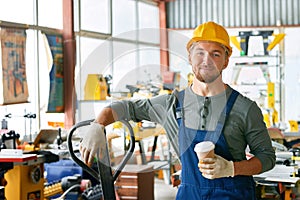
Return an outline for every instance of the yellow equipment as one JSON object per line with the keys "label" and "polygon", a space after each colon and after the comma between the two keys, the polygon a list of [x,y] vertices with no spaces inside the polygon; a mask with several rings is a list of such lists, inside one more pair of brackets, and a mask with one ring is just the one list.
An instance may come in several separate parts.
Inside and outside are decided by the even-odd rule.
{"label": "yellow equipment", "polygon": [[48,186],[45,186],[44,191],[44,199],[48,199],[52,196],[56,195],[61,194],[64,192],[62,188],[62,183],[60,182],[56,182],[58,183],[54,183]]}
{"label": "yellow equipment", "polygon": [[8,160],[4,162],[13,162],[14,164],[13,169],[9,170],[5,173],[5,179],[7,180],[7,184],[5,187],[5,195],[8,200],[18,199],[27,200],[44,200],[44,178],[43,174],[44,170],[44,164],[43,166],[44,157],[40,157],[32,156],[29,153],[27,157],[26,153],[22,158],[17,158],[20,159],[16,161],[16,158],[11,158],[11,161]]}
{"label": "yellow equipment", "polygon": [[230,39],[231,41],[237,49],[238,49],[241,53],[242,49],[240,45],[240,43],[237,39],[237,36],[230,36]]}
{"label": "yellow equipment", "polygon": [[263,115],[263,119],[265,123],[267,128],[270,128],[271,126],[271,122],[269,113],[264,113]]}
{"label": "yellow equipment", "polygon": [[230,41],[229,36],[225,28],[214,22],[210,21],[200,25],[194,30],[193,35],[193,36],[187,44],[186,48],[187,48],[188,52],[190,48],[192,44],[192,43],[200,41],[210,41],[219,43],[227,47],[228,51],[228,55],[229,57],[232,53],[232,48],[230,45]]}
{"label": "yellow equipment", "polygon": [[275,108],[275,84],[272,82],[268,82],[267,92],[268,94],[268,108],[271,109],[272,115],[271,114],[272,120],[272,125],[276,124],[279,120],[278,119],[278,113],[276,109]]}
{"label": "yellow equipment", "polygon": [[268,82],[267,85],[268,101],[268,108],[274,108],[275,104],[275,94],[274,96],[275,90],[275,84],[272,82]]}
{"label": "yellow equipment", "polygon": [[102,74],[88,74],[88,75],[84,88],[84,99],[87,100],[105,100],[107,96],[107,85],[105,80]]}
{"label": "yellow equipment", "polygon": [[273,34],[274,38],[275,37],[273,41],[268,45],[267,50],[270,51],[285,37],[285,34],[284,33],[280,33],[278,34]]}
{"label": "yellow equipment", "polygon": [[290,131],[293,132],[298,132],[299,130],[298,126],[298,122],[295,120],[290,120],[288,121],[290,126]]}
{"label": "yellow equipment", "polygon": [[188,73],[187,77],[188,81],[188,86],[191,86],[193,82],[194,78],[194,74],[192,73]]}

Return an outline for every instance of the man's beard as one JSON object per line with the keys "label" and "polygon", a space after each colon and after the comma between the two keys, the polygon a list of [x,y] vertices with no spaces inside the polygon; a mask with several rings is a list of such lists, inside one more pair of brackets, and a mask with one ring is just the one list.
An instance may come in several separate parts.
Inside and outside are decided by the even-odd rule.
{"label": "man's beard", "polygon": [[204,74],[200,72],[200,69],[197,70],[199,71],[195,71],[193,67],[193,70],[195,78],[201,82],[206,83],[211,83],[213,82],[221,75],[222,71],[219,71],[219,73],[209,74]]}

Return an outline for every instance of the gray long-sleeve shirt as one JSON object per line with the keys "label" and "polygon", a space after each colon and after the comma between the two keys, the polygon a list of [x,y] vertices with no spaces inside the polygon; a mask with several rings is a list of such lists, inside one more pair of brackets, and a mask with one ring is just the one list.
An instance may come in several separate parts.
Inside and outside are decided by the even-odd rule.
{"label": "gray long-sleeve shirt", "polygon": [[[246,148],[249,147],[250,153],[257,157],[262,162],[262,173],[274,167],[276,158],[267,129],[265,125],[261,111],[255,102],[239,94],[225,123],[223,131],[230,151],[235,161],[246,160]],[[115,102],[110,105],[117,114],[118,120],[123,119],[137,121],[146,120],[158,123],[162,125],[166,131],[169,141],[178,157],[179,155],[178,132],[178,125],[176,119],[176,110],[177,96],[178,91],[174,91],[171,95],[160,95],[149,99],[125,100]],[[186,89],[184,99],[184,120],[185,126],[193,129],[208,130],[215,130],[216,125],[220,115],[231,93],[232,88],[228,86],[225,92],[212,97],[205,97],[197,95],[189,88]],[[206,112],[202,113],[205,106]]]}

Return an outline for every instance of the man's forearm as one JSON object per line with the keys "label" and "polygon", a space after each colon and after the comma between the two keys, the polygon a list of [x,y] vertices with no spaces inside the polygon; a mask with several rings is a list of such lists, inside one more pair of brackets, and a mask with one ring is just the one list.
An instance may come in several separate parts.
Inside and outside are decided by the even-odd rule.
{"label": "man's forearm", "polygon": [[105,107],[99,114],[95,120],[95,122],[96,122],[105,126],[106,126],[118,120],[118,118],[116,114],[113,110],[113,109],[109,107]]}
{"label": "man's forearm", "polygon": [[262,170],[262,165],[261,161],[257,158],[255,157],[250,158],[252,159],[240,161],[238,162],[234,162],[234,176],[241,175],[252,175],[259,174]]}

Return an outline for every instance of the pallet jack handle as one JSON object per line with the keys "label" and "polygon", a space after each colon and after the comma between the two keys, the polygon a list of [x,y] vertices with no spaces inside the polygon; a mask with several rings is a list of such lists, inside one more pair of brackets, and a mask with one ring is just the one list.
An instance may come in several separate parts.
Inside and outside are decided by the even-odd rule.
{"label": "pallet jack handle", "polygon": [[99,170],[99,173],[93,169],[89,167],[81,160],[75,155],[72,144],[72,137],[75,130],[81,127],[91,125],[89,124],[95,120],[93,118],[92,120],[88,120],[80,122],[76,124],[71,128],[67,137],[67,141],[69,153],[74,162],[78,164],[84,170],[100,182],[101,182],[104,199],[115,200],[116,198],[115,193],[114,182],[117,178],[134,152],[135,145],[135,141],[134,132],[129,122],[124,120],[119,120],[129,129],[130,139],[129,148],[124,157],[120,163],[117,167],[113,174],[112,173],[111,166],[107,144],[104,152],[102,157],[97,156],[97,162]]}

